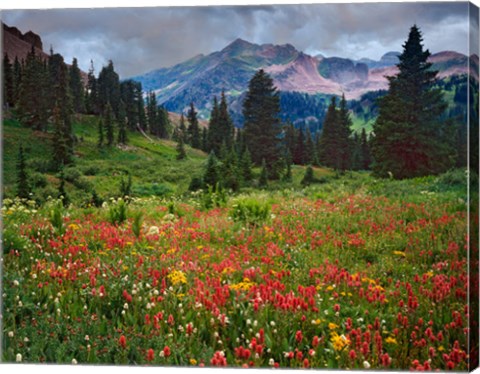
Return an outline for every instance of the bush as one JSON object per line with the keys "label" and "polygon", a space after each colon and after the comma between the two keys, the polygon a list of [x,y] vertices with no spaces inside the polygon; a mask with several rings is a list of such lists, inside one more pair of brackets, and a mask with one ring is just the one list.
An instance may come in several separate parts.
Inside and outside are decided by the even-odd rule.
{"label": "bush", "polygon": [[165,197],[170,195],[174,192],[172,188],[165,184],[151,183],[153,184],[134,186],[133,191],[134,194],[138,196],[154,196]]}
{"label": "bush", "polygon": [[235,222],[239,222],[251,226],[257,226],[262,224],[266,222],[270,219],[270,214],[271,208],[270,204],[266,203],[262,203],[252,198],[249,198],[238,201],[234,206],[230,214],[232,218]]}
{"label": "bush", "polygon": [[216,187],[208,186],[208,190],[204,191],[201,197],[201,204],[203,209],[207,210],[218,207],[225,207],[227,200],[227,195],[224,189],[217,183]]}
{"label": "bush", "polygon": [[87,192],[91,192],[93,189],[93,185],[86,177],[80,176],[80,177],[72,181],[72,184],[76,187]]}
{"label": "bush", "polygon": [[64,168],[63,172],[65,181],[67,181],[75,185],[77,179],[78,180],[82,175],[82,174],[79,169],[78,169],[75,167],[67,167],[69,168]]}
{"label": "bush", "polygon": [[37,172],[35,172],[31,174],[29,179],[29,183],[32,189],[42,188],[46,187],[48,182],[47,179],[44,174]]}
{"label": "bush", "polygon": [[115,200],[109,208],[108,216],[110,224],[111,223],[114,225],[119,225],[126,221],[127,217],[127,210],[128,210],[126,202],[122,199],[121,198],[116,201]]}
{"label": "bush", "polygon": [[66,230],[63,221],[63,216],[64,210],[63,203],[61,200],[57,200],[53,205],[50,211],[50,222],[53,228],[55,233],[60,236],[64,234]]}
{"label": "bush", "polygon": [[89,176],[93,176],[97,175],[100,171],[100,169],[98,166],[94,165],[89,165],[81,169],[84,175]]}
{"label": "bush", "polygon": [[38,158],[32,158],[27,161],[27,167],[31,169],[36,171],[40,173],[46,173],[52,171],[52,165],[50,161],[46,159]]}
{"label": "bush", "polygon": [[199,177],[193,177],[188,188],[189,191],[197,191],[203,188],[203,182],[201,178]]}

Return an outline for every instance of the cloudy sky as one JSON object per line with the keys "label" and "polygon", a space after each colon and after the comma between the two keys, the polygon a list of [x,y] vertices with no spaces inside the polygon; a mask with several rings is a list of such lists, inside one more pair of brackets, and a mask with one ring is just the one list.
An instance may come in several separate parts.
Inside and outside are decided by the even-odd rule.
{"label": "cloudy sky", "polygon": [[467,54],[468,16],[468,3],[425,2],[421,3],[372,3],[292,5],[187,7],[167,7],[25,10],[3,10],[1,16],[3,21],[9,25],[18,27],[22,32],[31,30],[41,35],[46,52],[52,46],[55,51],[61,53],[68,61],[77,56],[81,69],[88,70],[90,60],[93,60],[97,71],[111,58],[122,79],[158,68],[171,66],[201,53],[206,54],[220,50],[235,39],[240,38],[256,43],[290,44],[307,53],[358,59],[364,57],[379,59],[384,53],[394,50],[400,51],[412,24],[416,23],[423,32],[425,46],[433,53],[445,50],[453,50]]}

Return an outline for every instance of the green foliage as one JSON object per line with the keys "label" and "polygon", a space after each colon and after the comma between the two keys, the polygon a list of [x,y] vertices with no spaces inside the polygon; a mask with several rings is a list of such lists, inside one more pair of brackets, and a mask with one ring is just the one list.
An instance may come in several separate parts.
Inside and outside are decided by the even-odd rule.
{"label": "green foliage", "polygon": [[239,200],[234,204],[230,214],[234,222],[238,222],[248,226],[258,226],[267,222],[270,219],[271,205],[265,202],[260,202],[253,198],[244,198]]}
{"label": "green foliage", "polygon": [[202,178],[198,177],[192,177],[191,181],[188,188],[189,191],[197,191],[203,188],[203,183]]}
{"label": "green foliage", "polygon": [[268,186],[268,173],[266,164],[265,160],[262,160],[262,167],[258,183],[259,187],[264,188]]}
{"label": "green foliage", "polygon": [[208,186],[206,190],[202,192],[201,199],[201,205],[204,210],[209,210],[213,208],[222,207],[226,206],[227,198],[227,194],[225,190],[217,182],[217,186]]}
{"label": "green foliage", "polygon": [[183,134],[180,134],[179,137],[177,144],[176,150],[177,152],[176,159],[178,160],[182,160],[186,158],[187,157],[185,149],[184,141],[183,137],[184,138]]}
{"label": "green foliage", "polygon": [[213,151],[212,151],[209,156],[207,160],[207,165],[206,163],[205,171],[203,176],[203,180],[204,184],[208,187],[209,186],[213,188],[221,183],[221,178],[219,166],[219,162]]}
{"label": "green foliage", "polygon": [[120,198],[120,199],[112,201],[113,202],[109,205],[108,214],[108,221],[114,225],[120,225],[124,222],[125,222],[127,218],[128,206],[124,199]]}
{"label": "green foliage", "polygon": [[382,177],[390,175],[397,179],[408,178],[440,173],[449,169],[454,163],[454,150],[452,143],[453,136],[451,127],[441,120],[447,106],[440,89],[434,88],[437,72],[431,69],[432,64],[428,60],[431,52],[423,49],[421,31],[414,25],[410,31],[398,64],[399,72],[396,76],[389,77],[389,90],[386,96],[381,99],[379,104],[379,115],[374,125],[374,134],[372,150],[374,160],[373,169],[375,174]]}
{"label": "green foliage", "polygon": [[133,213],[132,230],[132,231],[137,238],[139,238],[141,234],[141,232],[143,221],[143,213],[140,211]]}
{"label": "green foliage", "polygon": [[64,204],[62,200],[57,200],[52,203],[50,209],[50,213],[49,220],[53,228],[56,235],[62,236],[66,231],[63,219],[64,215]]}
{"label": "green foliage", "polygon": [[256,165],[260,165],[265,159],[266,167],[271,178],[275,178],[279,175],[278,162],[281,158],[279,145],[280,141],[279,136],[281,131],[281,127],[278,116],[280,110],[278,93],[271,77],[261,69],[252,78],[249,83],[247,94],[243,105],[244,127],[244,134],[247,147],[251,153],[252,160]]}
{"label": "green foliage", "polygon": [[309,165],[306,170],[305,173],[305,174],[301,182],[301,185],[305,187],[313,183],[315,180],[313,172],[313,168]]}
{"label": "green foliage", "polygon": [[170,195],[174,192],[171,187],[165,184],[161,183],[153,183],[149,184],[143,184],[137,185],[137,184],[133,187],[132,192],[137,196],[152,196],[165,197]]}
{"label": "green foliage", "polygon": [[114,143],[114,130],[113,115],[112,108],[109,102],[107,102],[104,113],[104,117],[103,121],[105,126],[106,132],[106,134],[107,146],[111,147]]}
{"label": "green foliage", "polygon": [[193,102],[190,103],[190,108],[187,114],[187,120],[189,124],[187,131],[188,131],[188,135],[189,143],[192,147],[192,148],[199,149],[201,148],[201,141],[200,130],[196,111]]}
{"label": "green foliage", "polygon": [[122,198],[127,199],[131,197],[132,191],[132,178],[130,172],[127,177],[123,176],[120,181],[120,195]]}

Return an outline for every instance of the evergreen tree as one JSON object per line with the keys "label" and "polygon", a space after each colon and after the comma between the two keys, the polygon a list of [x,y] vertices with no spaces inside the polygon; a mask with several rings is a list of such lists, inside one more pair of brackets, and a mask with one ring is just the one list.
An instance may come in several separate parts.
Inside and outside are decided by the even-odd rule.
{"label": "evergreen tree", "polygon": [[185,159],[187,155],[186,154],[183,137],[183,135],[180,135],[178,138],[176,150],[177,152],[176,158],[177,160],[181,160]]}
{"label": "evergreen tree", "polygon": [[221,174],[222,176],[222,182],[223,187],[230,189],[234,191],[238,191],[242,182],[242,174],[240,171],[240,167],[239,163],[238,156],[233,147],[232,146],[222,160]]}
{"label": "evergreen tree", "polygon": [[291,155],[295,154],[296,144],[296,133],[294,125],[289,121],[288,121],[286,125],[284,130],[285,134],[285,147],[290,154]]}
{"label": "evergreen tree", "polygon": [[143,130],[145,127],[145,115],[143,98],[142,93],[142,87],[141,83],[129,79],[120,83],[121,100],[125,103],[126,118],[127,128],[131,131],[136,131],[138,124]]}
{"label": "evergreen tree", "polygon": [[106,133],[107,146],[111,147],[114,143],[114,124],[112,108],[109,103],[107,103],[105,109],[104,117],[104,121],[103,121],[105,125]]}
{"label": "evergreen tree", "polygon": [[13,67],[11,63],[7,53],[5,53],[3,63],[3,106],[7,108],[14,107],[15,102],[14,97],[14,76]]}
{"label": "evergreen tree", "polygon": [[201,147],[202,151],[207,152],[209,151],[208,142],[208,132],[207,128],[203,128],[202,131],[202,140]]}
{"label": "evergreen tree", "polygon": [[322,131],[319,142],[320,153],[319,156],[320,162],[329,167],[337,169],[340,164],[339,142],[338,125],[339,121],[338,116],[338,112],[336,106],[336,98],[332,96],[325,118]]}
{"label": "evergreen tree", "polygon": [[22,67],[16,55],[13,65],[13,101],[16,105],[18,101],[20,93],[20,86],[22,79]]}
{"label": "evergreen tree", "polygon": [[352,141],[351,163],[351,169],[354,170],[363,170],[364,161],[363,160],[362,147],[361,140],[357,133],[355,131]]}
{"label": "evergreen tree", "polygon": [[316,158],[316,153],[315,148],[310,130],[307,127],[306,132],[305,148],[304,155],[304,160],[305,164],[313,164],[317,157]]}
{"label": "evergreen tree", "polygon": [[229,148],[233,145],[234,127],[230,115],[228,111],[228,107],[224,91],[222,91],[218,114],[218,129],[220,133],[221,142],[225,142],[227,148]]}
{"label": "evergreen tree", "polygon": [[62,203],[64,207],[68,206],[70,204],[70,200],[65,188],[66,181],[65,178],[63,165],[60,170],[59,177],[60,182],[58,190],[58,198],[61,199]]}
{"label": "evergreen tree", "polygon": [[305,187],[313,183],[314,181],[314,179],[313,168],[309,165],[306,169],[304,176],[301,182],[301,185]]}
{"label": "evergreen tree", "polygon": [[158,128],[158,132],[157,136],[164,139],[167,139],[168,137],[169,120],[168,111],[162,106],[161,105],[158,109],[157,117],[158,125],[157,130]]}
{"label": "evergreen tree", "polygon": [[183,113],[181,115],[179,127],[179,135],[182,136],[183,141],[184,143],[188,143],[188,136]]}
{"label": "evergreen tree", "polygon": [[158,127],[157,129],[158,121],[157,117],[158,115],[158,110],[156,96],[154,92],[150,92],[148,95],[147,100],[147,113],[148,124],[149,130],[152,135],[157,135],[158,133]]}
{"label": "evergreen tree", "polygon": [[52,147],[53,152],[52,156],[53,166],[55,170],[60,170],[65,165],[72,163],[71,155],[69,151],[68,143],[67,139],[65,135],[65,127],[64,123],[62,119],[61,109],[57,104],[53,110],[54,130],[53,128]]}
{"label": "evergreen tree", "polygon": [[250,153],[248,149],[248,148],[242,153],[240,161],[240,171],[243,181],[248,182],[252,180],[253,178],[253,173],[252,168],[253,166]]}
{"label": "evergreen tree", "polygon": [[104,141],[104,135],[103,122],[101,117],[98,122],[98,140],[97,144],[99,148],[103,147]]}
{"label": "evergreen tree", "polygon": [[281,127],[279,122],[278,115],[280,111],[279,99],[279,95],[270,76],[261,69],[252,77],[249,83],[247,94],[243,105],[244,127],[244,132],[246,144],[251,154],[253,162],[258,166],[264,160],[270,176],[277,177],[279,173],[279,162],[281,157],[280,140]]}
{"label": "evergreen tree", "polygon": [[268,186],[268,172],[266,162],[264,158],[262,161],[261,171],[259,179],[259,187],[263,188]]}
{"label": "evergreen tree", "polygon": [[205,186],[209,186],[214,189],[220,184],[221,180],[219,169],[219,164],[218,160],[213,151],[208,156],[206,168],[203,177],[203,181]]}
{"label": "evergreen tree", "polygon": [[293,181],[292,180],[292,169],[291,171],[292,163],[292,157],[288,149],[285,158],[286,167],[286,171],[283,177],[283,180],[287,182]]}
{"label": "evergreen tree", "polygon": [[29,198],[30,188],[28,180],[28,174],[26,168],[26,162],[25,158],[24,149],[22,145],[20,145],[19,148],[17,163],[17,196],[21,198],[25,198],[25,199]]}
{"label": "evergreen tree", "polygon": [[189,110],[187,114],[187,120],[189,123],[188,132],[189,138],[189,142],[192,148],[200,149],[201,145],[200,130],[196,111],[193,102],[191,102]]}
{"label": "evergreen tree", "polygon": [[84,98],[86,113],[91,114],[100,114],[98,100],[98,91],[97,80],[95,76],[93,61],[92,61],[88,72],[87,79],[87,84],[85,92],[85,100]]}
{"label": "evergreen tree", "polygon": [[222,142],[221,135],[219,129],[219,110],[218,101],[216,96],[214,96],[211,113],[210,112],[210,117],[208,129],[208,147],[209,151],[213,151],[217,154],[219,153]]}
{"label": "evergreen tree", "polygon": [[24,68],[22,71],[22,77],[20,85],[17,106],[20,121],[26,126],[41,131],[47,131],[47,122],[49,115],[49,95],[47,94],[48,86],[48,76],[44,62],[35,53],[35,49],[33,45],[31,50],[27,55]]}
{"label": "evergreen tree", "polygon": [[79,70],[77,59],[73,58],[72,64],[69,70],[69,76],[70,88],[72,96],[73,104],[73,110],[77,113],[85,113],[85,96],[84,87],[81,75],[80,68]]}
{"label": "evergreen tree", "polygon": [[339,152],[337,169],[344,171],[351,168],[351,158],[352,146],[351,137],[352,133],[351,129],[352,123],[348,109],[346,99],[343,93],[340,102],[338,117],[338,138],[337,143],[339,148]]}
{"label": "evergreen tree", "polygon": [[379,176],[391,175],[399,179],[439,173],[448,169],[453,163],[454,150],[450,143],[449,132],[441,117],[447,107],[440,89],[434,88],[437,72],[431,69],[432,64],[427,61],[431,52],[423,49],[421,32],[415,24],[410,30],[408,39],[403,46],[403,52],[399,57],[398,74],[389,78],[389,89],[387,95],[382,98],[379,103],[379,115],[373,127],[372,155],[375,161],[373,165],[374,173]]}
{"label": "evergreen tree", "polygon": [[118,132],[118,143],[121,144],[127,144],[127,129],[126,116],[125,105],[121,99],[119,107],[118,124],[119,129]]}
{"label": "evergreen tree", "polygon": [[115,72],[113,62],[109,61],[108,65],[103,67],[99,74],[97,82],[98,96],[98,100],[99,108],[102,113],[106,111],[106,106],[109,104],[111,107],[112,112],[116,119],[118,118],[119,108],[121,96],[120,91],[120,86],[119,75]]}
{"label": "evergreen tree", "polygon": [[305,156],[305,140],[303,130],[302,128],[298,128],[295,144],[295,147],[293,155],[293,162],[298,165],[303,165],[305,162],[306,157]]}
{"label": "evergreen tree", "polygon": [[363,161],[362,168],[364,170],[369,170],[371,162],[372,162],[371,157],[370,145],[366,134],[365,128],[363,128],[361,134],[360,141],[361,155],[362,163]]}

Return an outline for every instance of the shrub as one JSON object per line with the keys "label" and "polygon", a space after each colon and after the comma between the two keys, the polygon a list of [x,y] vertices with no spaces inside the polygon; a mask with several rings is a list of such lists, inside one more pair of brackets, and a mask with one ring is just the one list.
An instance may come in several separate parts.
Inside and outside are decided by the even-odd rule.
{"label": "shrub", "polygon": [[69,182],[75,185],[76,181],[82,176],[82,174],[79,169],[78,169],[75,167],[67,167],[69,168],[64,168],[63,172],[64,174],[64,179]]}
{"label": "shrub", "polygon": [[64,209],[62,200],[58,200],[54,202],[52,207],[50,211],[50,222],[53,228],[55,233],[60,236],[64,234],[66,230],[63,221],[63,217]]}
{"label": "shrub", "polygon": [[47,179],[44,174],[37,172],[35,172],[31,174],[29,179],[29,183],[32,188],[33,189],[42,188],[46,187],[48,182]]}
{"label": "shrub", "polygon": [[191,180],[191,181],[188,188],[189,191],[197,191],[203,188],[203,182],[201,178],[199,177],[193,177]]}
{"label": "shrub", "polygon": [[217,183],[215,188],[209,185],[207,190],[202,193],[201,200],[201,204],[203,209],[208,210],[217,207],[225,207],[227,200],[227,195],[224,189]]}
{"label": "shrub", "polygon": [[137,238],[139,238],[141,234],[141,230],[143,221],[143,213],[141,212],[137,212],[133,215],[132,230],[132,231]]}
{"label": "shrub", "polygon": [[52,171],[52,166],[51,162],[47,159],[39,158],[32,158],[27,161],[27,167],[40,173],[46,173]]}
{"label": "shrub", "polygon": [[256,200],[251,198],[247,198],[239,201],[234,205],[232,210],[230,214],[232,218],[235,222],[239,222],[251,226],[257,226],[264,223],[268,221],[270,217],[270,213],[271,209],[270,204],[266,203],[262,203]]}
{"label": "shrub", "polygon": [[109,220],[109,222],[113,224],[114,225],[119,225],[126,221],[127,217],[127,210],[128,210],[126,202],[121,198],[112,203],[112,204],[109,208],[108,216]]}

